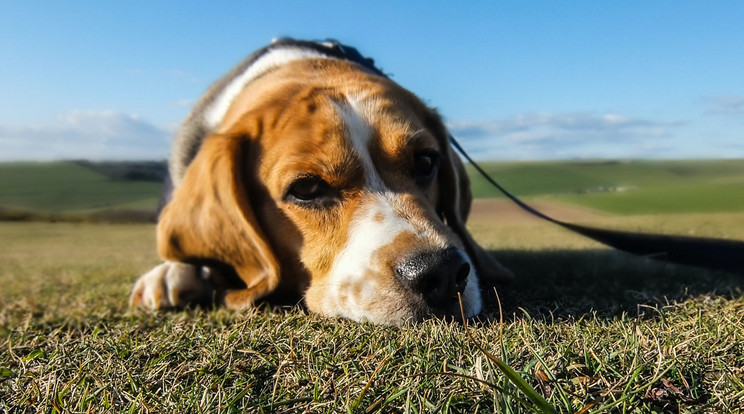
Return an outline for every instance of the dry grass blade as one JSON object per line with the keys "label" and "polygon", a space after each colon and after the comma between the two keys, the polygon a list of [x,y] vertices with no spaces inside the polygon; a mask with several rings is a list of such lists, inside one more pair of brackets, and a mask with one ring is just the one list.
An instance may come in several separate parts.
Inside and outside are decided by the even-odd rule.
{"label": "dry grass blade", "polygon": [[515,371],[500,359],[488,352],[480,343],[476,341],[469,330],[460,294],[458,292],[460,311],[465,331],[468,338],[476,347],[483,354],[498,367],[505,377],[525,395],[540,412],[548,414],[556,414],[559,412],[546,400]]}
{"label": "dry grass blade", "polygon": [[412,375],[406,378],[412,378],[422,376],[448,376],[460,378],[467,379],[471,381],[479,383],[483,385],[491,388],[518,401],[523,405],[528,407],[530,402],[525,400],[518,395],[497,385],[494,383],[483,380],[473,376],[460,373],[450,372],[429,372],[425,373]]}
{"label": "dry grass blade", "polygon": [[388,356],[382,360],[378,365],[361,391],[360,394],[352,405],[351,409],[354,413],[358,407],[361,403],[363,399],[370,387],[373,381],[377,375],[384,365],[391,358]]}

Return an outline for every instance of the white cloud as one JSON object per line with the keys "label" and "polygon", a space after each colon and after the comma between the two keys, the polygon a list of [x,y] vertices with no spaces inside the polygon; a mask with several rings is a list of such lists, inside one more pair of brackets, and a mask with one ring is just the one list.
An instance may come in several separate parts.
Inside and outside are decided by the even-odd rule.
{"label": "white cloud", "polygon": [[[743,148],[739,139],[729,138],[712,140],[706,130],[694,132],[678,127],[688,124],[655,121],[614,113],[577,112],[573,113],[535,113],[479,122],[452,122],[448,126],[452,133],[472,155],[479,159],[508,159],[643,158],[726,157],[741,156]],[[72,111],[43,126],[20,126],[0,125],[0,161],[15,160],[94,159],[167,159],[172,135],[178,125],[158,125],[134,115],[111,111]],[[731,97],[714,101],[717,108],[727,110],[726,114],[744,112],[744,99]],[[710,137],[705,141],[700,141],[699,136]],[[691,135],[692,139],[682,139],[684,135]]]}
{"label": "white cloud", "polygon": [[197,76],[192,73],[188,71],[182,70],[173,70],[169,71],[170,75],[177,79],[190,83],[197,83],[201,81]]}
{"label": "white cloud", "polygon": [[[480,159],[520,159],[569,158],[581,157],[594,158],[648,156],[649,143],[653,141],[663,141],[671,136],[672,130],[683,123],[672,123],[647,120],[614,113],[578,112],[574,113],[544,113],[522,114],[509,118],[479,122],[453,122],[448,125],[451,133],[462,140]],[[665,147],[667,142],[655,143],[655,146]]]}
{"label": "white cloud", "polygon": [[449,125],[450,130],[464,136],[472,136],[502,134],[529,131],[541,128],[552,130],[557,134],[562,133],[584,133],[589,132],[600,138],[621,131],[628,131],[644,134],[650,130],[657,130],[662,127],[677,125],[634,118],[617,114],[599,114],[592,112],[578,112],[576,113],[554,114],[545,113],[531,114],[523,114],[502,120],[478,122],[454,122]]}
{"label": "white cloud", "polygon": [[717,115],[733,116],[739,119],[744,119],[744,96],[719,96],[717,97],[712,97],[704,99],[708,105],[708,109],[705,113]]}
{"label": "white cloud", "polygon": [[73,111],[60,117],[49,125],[36,127],[0,125],[0,160],[40,160],[63,159],[162,159],[167,157],[173,130],[155,125],[134,115],[110,111]]}
{"label": "white cloud", "polygon": [[172,106],[176,107],[180,107],[191,108],[197,101],[194,99],[182,99],[168,103]]}

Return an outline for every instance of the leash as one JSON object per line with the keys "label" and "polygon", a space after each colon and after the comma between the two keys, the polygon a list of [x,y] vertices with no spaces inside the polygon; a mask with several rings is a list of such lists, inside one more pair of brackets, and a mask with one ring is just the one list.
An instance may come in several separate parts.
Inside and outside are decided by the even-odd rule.
{"label": "leash", "polygon": [[[601,243],[623,251],[652,259],[716,270],[744,273],[744,241],[709,238],[652,234],[618,231],[580,225],[566,222],[552,218],[528,205],[512,194],[490,177],[465,151],[454,137],[449,135],[450,142],[475,169],[492,185],[521,208],[530,214]],[[387,77],[385,73],[377,67],[372,59],[365,57],[354,48],[331,39],[324,42],[315,42],[313,47],[323,47],[328,54],[355,62],[379,75]]]}
{"label": "leash", "polygon": [[740,273],[744,273],[744,241],[740,241],[710,238],[653,234],[618,231],[586,226],[570,223],[555,219],[535,209],[522,201],[508,191],[487,174],[464,150],[454,137],[450,135],[449,139],[454,148],[492,185],[521,208],[532,215],[604,244],[623,251],[652,259],[716,270]]}
{"label": "leash", "polygon": [[[456,140],[450,135],[450,142],[475,169],[493,186],[524,210],[537,217],[604,244],[626,252],[649,258],[710,269],[740,273],[744,273],[744,241],[739,241],[709,238],[652,234],[618,231],[573,224],[552,218],[528,205],[512,194],[494,180],[470,157]],[[328,56],[344,59],[357,63],[379,76],[389,77],[377,67],[372,59],[365,57],[354,48],[332,39],[321,41],[304,41],[287,38],[281,38],[273,41],[271,45],[257,52],[255,56],[259,56],[271,49],[285,47],[310,49]]]}

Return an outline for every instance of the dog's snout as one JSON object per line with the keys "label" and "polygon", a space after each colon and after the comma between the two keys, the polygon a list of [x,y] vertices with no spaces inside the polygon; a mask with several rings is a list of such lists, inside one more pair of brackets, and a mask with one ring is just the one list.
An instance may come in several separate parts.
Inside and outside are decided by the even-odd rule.
{"label": "dog's snout", "polygon": [[470,265],[457,248],[452,247],[443,250],[421,253],[407,259],[395,267],[396,274],[404,284],[412,290],[422,295],[427,304],[433,307],[446,307],[457,300],[457,294],[464,291],[470,271]]}

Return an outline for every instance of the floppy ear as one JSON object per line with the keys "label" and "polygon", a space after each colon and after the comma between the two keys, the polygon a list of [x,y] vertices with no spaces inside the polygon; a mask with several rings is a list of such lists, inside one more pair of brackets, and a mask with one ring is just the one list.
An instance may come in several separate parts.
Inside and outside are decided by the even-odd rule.
{"label": "floppy ear", "polygon": [[[488,284],[507,282],[513,279],[513,273],[498,262],[473,239],[465,225],[471,207],[472,197],[469,180],[463,164],[446,139],[443,147],[446,148],[439,177],[440,183],[441,210],[446,223],[458,235],[465,245],[467,252],[474,264],[481,281]],[[449,134],[444,130],[444,136],[449,138]]]}
{"label": "floppy ear", "polygon": [[252,302],[272,292],[279,283],[279,265],[256,219],[249,201],[249,194],[245,177],[246,171],[244,163],[248,157],[249,138],[238,136],[214,134],[204,140],[198,153],[188,168],[179,186],[175,189],[172,199],[160,215],[158,226],[158,250],[163,259],[181,262],[220,262],[231,266],[246,285],[246,289],[227,293],[225,300],[229,307],[249,307]]}

